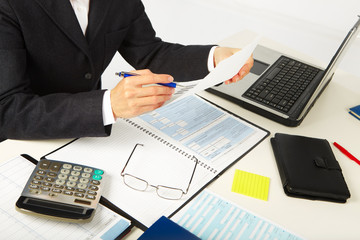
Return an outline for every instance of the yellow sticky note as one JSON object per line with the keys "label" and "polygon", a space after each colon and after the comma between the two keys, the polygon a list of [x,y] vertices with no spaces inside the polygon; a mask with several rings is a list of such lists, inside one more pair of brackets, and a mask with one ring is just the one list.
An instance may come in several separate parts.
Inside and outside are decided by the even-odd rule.
{"label": "yellow sticky note", "polygon": [[266,177],[256,174],[236,169],[235,173],[232,188],[232,192],[234,192],[238,193],[259,199],[267,201],[268,197],[270,178]]}

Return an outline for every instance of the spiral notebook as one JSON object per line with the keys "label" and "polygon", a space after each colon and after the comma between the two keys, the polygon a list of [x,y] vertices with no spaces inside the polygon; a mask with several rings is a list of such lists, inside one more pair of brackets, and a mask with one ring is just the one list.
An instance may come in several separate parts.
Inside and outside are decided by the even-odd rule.
{"label": "spiral notebook", "polygon": [[[120,119],[113,125],[111,136],[106,138],[83,138],[75,140],[45,156],[49,159],[77,162],[81,164],[88,164],[106,170],[109,176],[109,183],[104,187],[103,195],[118,207],[132,217],[132,221],[138,227],[145,230],[163,215],[168,217],[173,214],[213,180],[268,136],[269,132],[244,120],[221,108],[195,95],[191,95],[185,98],[180,99],[154,111],[132,119]],[[136,160],[132,159],[128,162],[139,164],[134,175],[147,181],[151,185],[163,185],[184,189],[188,183],[189,178],[194,168],[194,157],[199,160],[188,192],[179,200],[168,200],[157,196],[155,188],[149,188],[145,191],[137,191],[125,185],[121,173],[132,152],[138,143],[144,146],[143,152]]]}

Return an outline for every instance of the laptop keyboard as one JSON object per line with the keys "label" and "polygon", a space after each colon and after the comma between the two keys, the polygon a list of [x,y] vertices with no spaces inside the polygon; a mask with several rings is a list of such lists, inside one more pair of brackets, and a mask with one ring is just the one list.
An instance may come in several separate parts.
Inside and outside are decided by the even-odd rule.
{"label": "laptop keyboard", "polygon": [[296,102],[296,101],[301,95],[314,78],[315,78],[320,70],[311,66],[284,56],[281,56],[270,70],[267,72],[252,85],[242,96],[252,99],[257,102],[282,112],[287,113]]}

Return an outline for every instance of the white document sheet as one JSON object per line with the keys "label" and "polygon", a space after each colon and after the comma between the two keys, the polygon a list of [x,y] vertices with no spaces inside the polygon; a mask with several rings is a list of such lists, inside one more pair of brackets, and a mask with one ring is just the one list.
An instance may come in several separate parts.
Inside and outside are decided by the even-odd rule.
{"label": "white document sheet", "polygon": [[[67,161],[90,165],[104,170],[108,180],[104,187],[103,196],[147,227],[149,227],[162,216],[169,216],[180,207],[192,196],[218,175],[222,171],[259,142],[266,137],[267,132],[249,123],[238,118],[202,99],[193,94],[163,107],[161,112],[149,113],[145,116],[129,119],[120,119],[112,127],[111,136],[105,138],[93,137],[79,139],[45,157],[50,159]],[[167,200],[158,196],[155,188],[150,187],[145,191],[137,191],[125,185],[121,173],[136,144],[144,145],[137,158],[131,159],[125,171],[148,181],[149,184],[170,186],[183,189],[187,187],[192,172],[194,168],[194,162],[192,156],[196,157],[199,161],[188,193],[179,200]],[[223,131],[226,127],[234,129],[234,131]],[[134,172],[133,163],[137,166]],[[154,115],[159,117],[154,119]]]}
{"label": "white document sheet", "polygon": [[246,62],[249,58],[258,44],[260,37],[258,37],[241,50],[230,57],[220,62],[216,68],[207,75],[204,79],[186,82],[179,82],[180,86],[177,87],[172,99],[167,102],[168,103],[177,99],[200,91],[224,82],[230,79],[238,73],[241,68]]}

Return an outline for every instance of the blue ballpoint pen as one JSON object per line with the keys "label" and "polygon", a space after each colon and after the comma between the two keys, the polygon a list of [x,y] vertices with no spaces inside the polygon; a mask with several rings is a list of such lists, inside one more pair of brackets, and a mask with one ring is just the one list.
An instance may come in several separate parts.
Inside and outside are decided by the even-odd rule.
{"label": "blue ballpoint pen", "polygon": [[[115,75],[118,75],[120,77],[124,77],[124,78],[132,76],[139,76],[139,74],[128,72],[122,71],[120,72],[116,72]],[[169,83],[157,83],[158,85],[165,86],[173,88],[176,88],[177,84],[173,82]]]}

